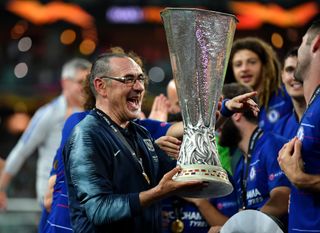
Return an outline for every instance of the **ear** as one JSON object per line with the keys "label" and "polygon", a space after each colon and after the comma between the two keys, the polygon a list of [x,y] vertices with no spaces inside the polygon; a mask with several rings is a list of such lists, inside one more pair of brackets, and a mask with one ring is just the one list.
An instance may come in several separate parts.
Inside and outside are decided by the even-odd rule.
{"label": "ear", "polygon": [[314,42],[312,47],[312,51],[313,53],[317,52],[318,49],[319,51],[320,45],[320,34],[316,36],[314,40]]}
{"label": "ear", "polygon": [[107,95],[107,88],[106,88],[107,86],[106,81],[105,83],[102,79],[96,78],[96,80],[95,78],[93,82],[94,86],[94,87],[97,93],[103,97],[106,97]]}
{"label": "ear", "polygon": [[232,118],[235,122],[241,121],[240,120],[242,116],[242,113],[235,113],[231,116]]}

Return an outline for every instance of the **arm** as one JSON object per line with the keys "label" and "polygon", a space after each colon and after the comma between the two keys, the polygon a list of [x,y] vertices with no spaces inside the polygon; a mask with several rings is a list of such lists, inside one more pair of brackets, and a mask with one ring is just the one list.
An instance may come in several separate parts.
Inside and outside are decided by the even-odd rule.
{"label": "arm", "polygon": [[53,197],[54,187],[56,180],[57,175],[56,177],[56,175],[52,175],[52,177],[51,175],[48,181],[48,188],[46,193],[44,197],[44,207],[49,213],[51,210],[52,201]]}
{"label": "arm", "polygon": [[1,157],[0,160],[0,174],[1,174],[3,167],[4,169],[5,163],[5,159],[4,161]]}
{"label": "arm", "polygon": [[288,204],[289,200],[290,188],[285,186],[281,186],[274,188],[270,193],[270,197],[269,199],[264,205],[261,209],[262,212],[266,213],[279,218],[283,216],[288,213]]}
{"label": "arm", "polygon": [[301,156],[301,145],[302,147],[301,141],[294,137],[291,141],[284,145],[280,151],[279,150],[278,161],[280,166],[290,181],[299,189],[304,189],[309,190],[313,192],[320,192],[320,175],[314,175],[308,174],[304,172],[303,163]]}
{"label": "arm", "polygon": [[5,210],[7,206],[7,197],[6,190],[12,178],[12,176],[8,173],[2,172],[0,182],[0,210]]}
{"label": "arm", "polygon": [[211,204],[209,200],[205,199],[197,198],[184,198],[188,201],[191,202],[196,205],[201,214],[210,226],[222,226],[229,218],[216,209],[216,207]]}
{"label": "arm", "polygon": [[235,97],[231,99],[226,99],[223,103],[220,112],[221,113],[219,118],[217,119],[216,128],[219,128],[233,113],[238,112],[242,112],[249,109],[257,116],[259,112],[260,111],[258,105],[251,98],[257,95],[256,91],[244,94]]}
{"label": "arm", "polygon": [[177,138],[182,138],[184,130],[183,124],[182,120],[181,122],[178,122],[171,125],[166,134],[166,135],[171,136]]}
{"label": "arm", "polygon": [[[19,140],[17,144],[10,153],[6,161],[5,166],[1,175],[0,180],[0,192],[6,192],[7,188],[9,185],[12,179],[17,173],[20,169],[25,161],[36,149],[41,143],[46,136],[47,132],[47,129],[50,124],[48,123],[48,119],[51,119],[51,110],[50,112],[48,107],[40,108],[32,118],[26,130],[23,134]],[[1,202],[0,207],[5,207]]]}
{"label": "arm", "polygon": [[170,156],[176,159],[178,158],[181,142],[180,140],[174,137],[170,136],[163,136],[159,138],[154,142],[158,145],[158,146]]}

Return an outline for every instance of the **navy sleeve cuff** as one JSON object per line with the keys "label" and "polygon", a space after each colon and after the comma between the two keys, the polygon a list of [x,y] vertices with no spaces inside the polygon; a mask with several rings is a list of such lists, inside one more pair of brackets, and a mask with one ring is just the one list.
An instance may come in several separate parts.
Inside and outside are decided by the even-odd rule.
{"label": "navy sleeve cuff", "polygon": [[224,99],[222,103],[222,106],[220,112],[224,117],[231,117],[234,113],[234,112],[229,110],[226,106],[226,102],[230,99]]}
{"label": "navy sleeve cuff", "polygon": [[131,215],[134,216],[138,215],[142,212],[142,208],[140,204],[139,193],[131,193],[133,194],[129,194],[129,202],[131,210]]}

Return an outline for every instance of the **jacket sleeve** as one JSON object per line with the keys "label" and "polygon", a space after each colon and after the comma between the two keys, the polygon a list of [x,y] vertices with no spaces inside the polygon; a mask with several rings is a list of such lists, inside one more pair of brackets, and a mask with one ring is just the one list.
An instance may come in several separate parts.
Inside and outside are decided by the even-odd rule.
{"label": "jacket sleeve", "polygon": [[38,110],[32,118],[27,128],[21,137],[16,145],[12,150],[8,156],[5,166],[4,171],[12,175],[16,175],[26,160],[28,159],[44,140],[47,136],[51,126],[50,121],[52,113],[50,106],[44,106]]}
{"label": "jacket sleeve", "polygon": [[65,161],[66,173],[69,181],[74,187],[76,193],[76,197],[85,211],[87,216],[91,222],[96,225],[106,224],[130,218],[140,213],[142,208],[140,204],[139,193],[119,194],[113,194],[112,173],[112,157],[114,156],[109,147],[103,146],[109,143],[105,137],[100,137],[99,134],[95,134],[81,131],[77,126],[65,148]]}

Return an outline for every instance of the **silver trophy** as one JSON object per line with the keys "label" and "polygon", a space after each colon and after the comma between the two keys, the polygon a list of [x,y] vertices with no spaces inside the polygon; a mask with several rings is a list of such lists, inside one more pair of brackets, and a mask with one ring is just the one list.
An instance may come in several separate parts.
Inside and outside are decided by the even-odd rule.
{"label": "silver trophy", "polygon": [[216,119],[215,115],[222,89],[228,61],[232,45],[237,19],[232,15],[211,11],[195,9],[181,8],[167,8],[161,12],[167,39],[174,79],[176,84],[183,119],[184,129],[184,134],[179,156],[177,163],[181,166],[182,171],[173,178],[178,181],[197,180],[202,180],[208,182],[208,186],[200,191],[182,193],[181,195],[187,197],[217,197],[224,196],[232,192],[233,188],[228,178],[227,172],[223,169],[219,160],[215,138],[215,127]]}

